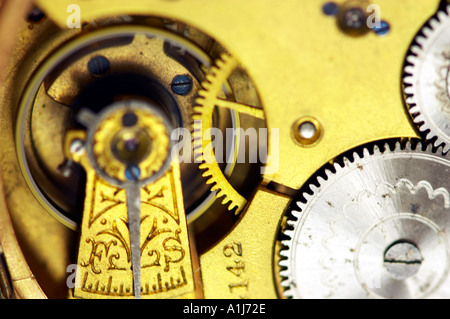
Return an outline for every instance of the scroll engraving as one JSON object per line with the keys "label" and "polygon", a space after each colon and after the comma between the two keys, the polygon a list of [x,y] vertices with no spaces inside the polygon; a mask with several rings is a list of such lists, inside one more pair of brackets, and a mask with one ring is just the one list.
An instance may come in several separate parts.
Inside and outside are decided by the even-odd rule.
{"label": "scroll engraving", "polygon": [[[141,297],[169,298],[191,292],[194,288],[187,230],[183,205],[176,198],[182,198],[179,177],[178,165],[172,165],[172,169],[156,182],[141,189],[141,218],[140,222],[141,232],[140,246],[141,258]],[[102,298],[109,297],[134,297],[132,271],[131,254],[126,203],[126,193],[121,189],[113,187],[92,175],[87,185],[92,185],[86,197],[85,204],[85,215],[82,223],[78,262],[82,283],[80,288],[75,288],[74,297]]]}

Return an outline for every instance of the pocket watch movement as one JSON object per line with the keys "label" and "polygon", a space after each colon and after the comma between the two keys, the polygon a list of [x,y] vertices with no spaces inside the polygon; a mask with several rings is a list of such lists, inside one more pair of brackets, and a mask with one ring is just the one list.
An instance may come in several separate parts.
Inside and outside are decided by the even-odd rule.
{"label": "pocket watch movement", "polygon": [[170,1],[152,0],[22,0],[0,1],[0,214],[0,297],[7,299],[63,298],[80,299],[200,299],[385,298],[392,299],[449,297],[449,266],[450,160],[450,3],[445,0],[339,0],[335,1],[203,0]]}

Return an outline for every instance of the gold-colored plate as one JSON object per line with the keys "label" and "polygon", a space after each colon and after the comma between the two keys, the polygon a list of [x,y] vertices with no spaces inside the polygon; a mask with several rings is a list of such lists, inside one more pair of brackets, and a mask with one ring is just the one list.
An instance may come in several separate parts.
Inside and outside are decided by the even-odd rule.
{"label": "gold-colored plate", "polygon": [[[373,33],[357,38],[347,36],[338,29],[334,20],[324,15],[320,8],[325,2],[321,0],[309,1],[288,0],[274,4],[272,0],[251,0],[243,2],[238,0],[220,1],[197,0],[178,2],[154,0],[139,0],[128,3],[118,0],[101,0],[97,1],[80,1],[82,17],[87,20],[99,17],[126,13],[167,17],[195,26],[219,41],[243,64],[259,91],[269,128],[280,128],[280,166],[277,173],[266,178],[292,188],[298,188],[322,165],[343,152],[361,144],[385,138],[406,137],[418,137],[406,114],[400,90],[401,77],[405,55],[415,34],[423,24],[437,9],[439,1],[411,0],[397,2],[386,0],[375,1],[381,9],[382,18],[391,23],[391,30],[388,36],[380,37]],[[300,148],[291,137],[291,125],[299,118],[307,115],[316,117],[323,125],[323,139],[315,148]],[[71,0],[53,1],[41,0],[37,1],[61,27],[65,27],[67,18],[64,13]]]}
{"label": "gold-colored plate", "polygon": [[[381,9],[382,18],[390,22],[391,28],[389,35],[382,37],[372,33],[357,38],[348,36],[339,30],[334,19],[324,15],[320,7],[327,1],[269,0],[233,0],[221,1],[201,0],[179,1],[145,0],[124,1],[120,0],[79,0],[82,20],[87,21],[106,16],[129,14],[157,16],[176,20],[196,27],[221,43],[244,67],[258,89],[268,127],[279,129],[279,170],[274,174],[265,176],[265,183],[271,181],[297,190],[323,165],[349,149],[372,141],[390,138],[419,137],[405,109],[401,89],[401,82],[404,59],[413,38],[422,25],[437,9],[439,1],[421,0],[406,0],[400,1],[382,0],[374,1]],[[251,199],[236,225],[227,236],[200,257],[205,298],[277,298],[274,258],[277,232],[289,198],[260,187]],[[49,216],[43,220],[46,226],[27,236],[26,241],[36,241],[41,248],[63,238],[68,240],[63,244],[58,244],[54,251],[43,249],[43,260],[52,260],[52,255],[67,248],[71,237],[63,227]],[[292,125],[304,117],[312,117],[321,123],[322,137],[313,147],[301,147],[292,136]],[[72,0],[37,0],[38,5],[62,28],[66,28],[67,8]],[[4,147],[9,153],[2,153],[2,162],[15,156],[10,140],[12,116],[7,109],[1,119]],[[43,210],[36,212],[31,204],[37,204],[28,193],[24,199],[12,194],[11,182],[6,191],[7,201],[11,206],[21,200],[29,201],[30,214],[42,216]],[[67,259],[55,257],[56,264],[45,266],[57,269],[60,278],[64,278]],[[21,229],[30,229],[37,226],[22,216],[15,216],[18,224],[27,225]],[[50,228],[56,234],[53,239],[42,241],[39,236]],[[14,168],[2,173],[4,178],[13,178],[21,173]],[[56,33],[54,47],[69,36]],[[22,290],[22,297],[40,296],[35,292]],[[19,76],[26,78],[27,70],[22,70]],[[24,181],[17,181],[18,187],[24,187]],[[8,106],[2,101],[2,112]],[[28,272],[24,278],[31,279]],[[217,273],[225,274],[219,279]],[[35,66],[31,63],[29,71]]]}

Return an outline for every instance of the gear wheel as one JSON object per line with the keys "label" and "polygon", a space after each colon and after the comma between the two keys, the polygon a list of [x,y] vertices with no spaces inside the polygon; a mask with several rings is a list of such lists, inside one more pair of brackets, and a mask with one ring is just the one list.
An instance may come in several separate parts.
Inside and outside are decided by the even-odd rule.
{"label": "gear wheel", "polygon": [[412,53],[406,57],[407,65],[404,70],[406,74],[404,81],[404,92],[406,96],[406,101],[409,106],[409,110],[414,122],[425,136],[427,140],[434,140],[434,146],[444,145],[444,152],[450,151],[450,16],[450,6],[447,6],[446,11],[440,11],[432,18],[428,22],[417,36],[410,49]]}
{"label": "gear wheel", "polygon": [[280,252],[281,282],[286,298],[400,298],[450,297],[449,257],[450,197],[450,181],[448,177],[450,170],[450,161],[440,148],[436,150],[430,144],[426,148],[420,143],[414,146],[410,141],[403,146],[398,141],[391,149],[387,143],[382,147],[364,148],[363,154],[353,153],[352,160],[344,156],[343,163],[334,163],[331,169],[325,170],[325,176],[317,178],[318,186],[311,184],[310,188],[313,194],[303,194],[303,199],[295,202],[284,233],[287,237]]}
{"label": "gear wheel", "polygon": [[219,95],[228,78],[238,66],[238,62],[231,56],[227,54],[222,54],[220,58],[216,60],[215,66],[212,66],[209,73],[206,77],[206,81],[202,82],[202,88],[199,92],[199,96],[196,101],[193,118],[193,132],[194,154],[196,162],[200,162],[199,168],[204,171],[202,176],[207,178],[206,183],[211,186],[211,192],[217,191],[216,198],[223,198],[222,204],[227,205],[230,212],[234,209],[237,215],[243,208],[247,201],[228,181],[215,158],[214,151],[211,147],[211,130],[213,123],[213,113],[216,106],[229,109],[242,114],[247,114],[260,119],[264,119],[264,114],[262,109],[232,101],[228,99],[219,98]]}

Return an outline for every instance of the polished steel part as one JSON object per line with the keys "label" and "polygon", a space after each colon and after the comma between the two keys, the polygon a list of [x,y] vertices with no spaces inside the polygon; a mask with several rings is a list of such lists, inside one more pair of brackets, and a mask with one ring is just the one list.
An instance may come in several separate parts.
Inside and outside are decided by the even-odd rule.
{"label": "polished steel part", "polygon": [[437,146],[444,144],[444,151],[450,151],[450,30],[450,4],[445,11],[440,11],[432,18],[425,25],[415,39],[411,49],[411,53],[406,59],[408,64],[405,68],[406,77],[404,79],[405,86],[404,91],[407,96],[406,101],[409,105],[409,111],[416,125],[428,140],[434,140],[434,145]]}
{"label": "polished steel part", "polygon": [[130,247],[132,260],[131,264],[133,276],[133,281],[134,295],[136,299],[141,299],[141,273],[140,238],[140,230],[141,208],[141,204],[140,187],[137,185],[133,186],[135,187],[131,186],[126,188],[126,196],[128,219],[128,224],[130,240]]}
{"label": "polished steel part", "polygon": [[384,256],[384,267],[393,278],[399,280],[404,280],[416,274],[420,270],[423,260],[422,254],[416,244],[409,242],[405,240],[400,240],[400,241],[393,243],[390,247],[386,249]]}
{"label": "polished steel part", "polygon": [[290,238],[283,242],[281,266],[285,268],[280,273],[283,278],[284,296],[296,298],[397,298],[450,297],[449,261],[450,191],[450,159],[442,154],[442,149],[433,152],[431,145],[423,151],[420,142],[415,148],[408,142],[403,148],[398,141],[392,151],[387,143],[382,152],[376,145],[373,150],[365,148],[362,156],[355,152],[352,159],[345,157],[342,164],[335,163],[331,169],[326,171],[326,178],[318,178],[318,187],[311,185],[312,194],[305,193],[306,203],[298,201],[284,233]]}

